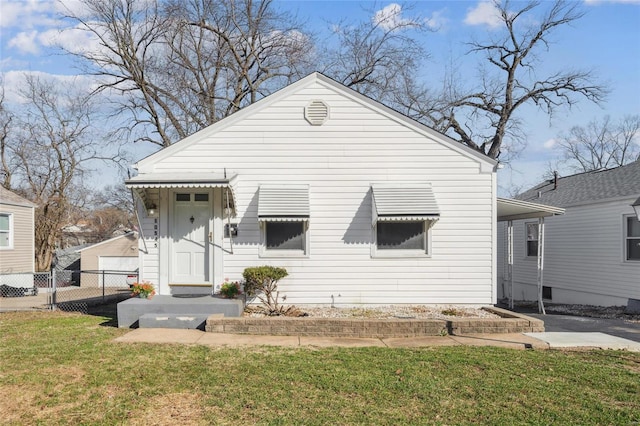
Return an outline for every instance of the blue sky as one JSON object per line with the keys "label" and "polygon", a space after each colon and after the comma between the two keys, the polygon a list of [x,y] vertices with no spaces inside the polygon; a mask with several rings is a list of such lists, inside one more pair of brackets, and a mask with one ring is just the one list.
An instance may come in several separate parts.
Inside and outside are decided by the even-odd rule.
{"label": "blue sky", "polygon": [[[550,118],[530,106],[521,112],[528,141],[527,147],[511,166],[500,171],[499,184],[503,193],[514,185],[530,186],[539,182],[548,162],[557,157],[558,153],[553,150],[553,138],[575,125],[584,125],[589,121],[609,114],[614,120],[630,114],[640,114],[640,0],[588,0],[582,6],[587,15],[569,26],[562,27],[553,34],[550,49],[543,57],[542,72],[569,69],[592,69],[601,80],[609,84],[611,92],[605,103],[599,106],[583,101],[570,110],[564,110]],[[55,17],[61,5],[53,0],[28,0],[22,1],[0,0],[0,69],[8,92],[21,72],[39,72],[60,76],[73,76],[78,72],[69,60],[51,47],[52,41],[68,23]],[[455,60],[465,78],[473,79],[476,65],[481,58],[465,55],[468,49],[464,42],[473,37],[480,38],[494,31],[491,7],[487,1],[417,1],[408,6],[403,3],[402,16],[408,19],[421,18],[436,30],[425,35],[421,40],[430,57],[423,70],[424,76],[430,84],[437,86],[441,84],[446,65]],[[320,38],[326,36],[329,23],[343,20],[353,23],[371,19],[374,13],[392,5],[391,1],[363,1],[275,0],[279,8],[297,13]],[[66,33],[64,42],[72,44],[85,43],[76,33]],[[140,147],[137,159],[149,154],[154,147]],[[63,0],[72,9],[78,6],[75,0]]]}

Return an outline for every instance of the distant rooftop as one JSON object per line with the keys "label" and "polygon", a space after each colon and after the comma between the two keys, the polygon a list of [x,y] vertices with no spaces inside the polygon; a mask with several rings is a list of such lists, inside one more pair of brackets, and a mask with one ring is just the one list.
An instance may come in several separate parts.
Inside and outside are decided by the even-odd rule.
{"label": "distant rooftop", "polygon": [[30,207],[35,207],[35,204],[28,200],[7,189],[0,185],[0,204],[5,204],[10,205]]}
{"label": "distant rooftop", "polygon": [[557,186],[553,179],[547,180],[515,197],[516,199],[559,207],[565,207],[621,197],[627,197],[635,199],[640,197],[640,159],[624,166],[609,169],[576,174],[557,178]]}

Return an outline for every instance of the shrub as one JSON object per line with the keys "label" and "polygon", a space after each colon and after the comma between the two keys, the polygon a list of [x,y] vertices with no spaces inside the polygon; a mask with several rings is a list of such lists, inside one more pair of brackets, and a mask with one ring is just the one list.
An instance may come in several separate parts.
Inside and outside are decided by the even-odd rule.
{"label": "shrub", "polygon": [[245,281],[244,287],[245,293],[249,296],[256,296],[264,306],[265,312],[269,315],[283,315],[284,309],[278,304],[279,294],[277,287],[277,282],[288,275],[286,269],[272,266],[248,267],[243,272],[243,277]]}
{"label": "shrub", "polygon": [[224,297],[229,298],[234,298],[238,295],[242,293],[240,289],[240,283],[236,281],[235,282],[231,282],[226,279],[225,278],[225,282],[220,286],[220,292]]}

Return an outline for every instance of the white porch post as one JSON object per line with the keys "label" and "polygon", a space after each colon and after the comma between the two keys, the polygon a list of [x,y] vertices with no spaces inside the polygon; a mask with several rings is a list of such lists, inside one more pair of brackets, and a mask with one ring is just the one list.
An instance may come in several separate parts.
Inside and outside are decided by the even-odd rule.
{"label": "white porch post", "polygon": [[540,217],[538,220],[538,240],[537,273],[538,295],[538,305],[539,313],[546,314],[543,302],[542,293],[543,286],[544,280],[543,274],[544,270],[544,217]]}
{"label": "white porch post", "polygon": [[513,280],[513,223],[510,219],[507,223],[507,239],[508,237],[507,246],[507,260],[508,262],[507,277],[509,284],[509,305],[510,309],[514,309]]}

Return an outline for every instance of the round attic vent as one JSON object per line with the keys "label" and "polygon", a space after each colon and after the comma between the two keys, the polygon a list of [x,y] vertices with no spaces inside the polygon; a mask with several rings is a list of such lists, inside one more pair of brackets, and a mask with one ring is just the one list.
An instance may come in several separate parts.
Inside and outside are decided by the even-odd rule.
{"label": "round attic vent", "polygon": [[305,119],[312,125],[321,125],[325,123],[329,116],[329,108],[323,101],[319,100],[313,100],[306,106],[304,111],[305,115]]}

